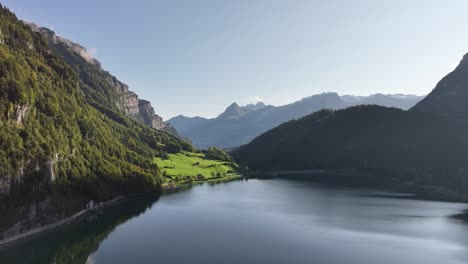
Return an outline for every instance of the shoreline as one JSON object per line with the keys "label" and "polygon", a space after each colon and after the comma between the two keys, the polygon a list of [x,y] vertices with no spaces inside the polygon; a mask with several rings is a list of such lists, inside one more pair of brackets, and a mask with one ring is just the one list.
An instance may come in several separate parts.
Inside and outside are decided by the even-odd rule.
{"label": "shoreline", "polygon": [[[38,227],[16,235],[2,239],[0,241],[0,248],[9,246],[10,245],[35,236],[45,232],[50,231],[64,227],[68,225],[73,224],[87,217],[95,214],[104,209],[108,207],[116,204],[122,201],[131,199],[145,195],[146,194],[133,194],[131,195],[123,195],[119,196],[93,208],[88,208],[80,211],[68,217],[61,220],[44,226]],[[171,192],[184,190],[193,187],[193,186],[207,182],[219,183],[222,182],[227,182],[241,178],[244,176],[238,174],[228,177],[218,178],[192,182],[191,184],[183,184],[183,186],[172,189],[162,186],[160,196],[171,193]]]}
{"label": "shoreline", "polygon": [[9,246],[10,245],[35,236],[45,232],[50,231],[61,228],[79,221],[89,216],[93,215],[106,208],[116,204],[122,201],[131,199],[145,195],[146,194],[135,194],[131,195],[123,195],[119,196],[93,208],[88,208],[80,211],[68,217],[54,223],[32,229],[22,233],[9,237],[0,240],[0,248]]}
{"label": "shoreline", "polygon": [[[403,188],[408,192],[420,197],[424,199],[428,199],[438,201],[445,201],[463,203],[468,203],[468,196],[443,188],[439,188],[434,186],[416,185],[412,183],[404,182],[397,178],[391,177],[380,178],[374,174],[362,172],[350,169],[348,170],[334,170],[315,169],[311,170],[283,170],[265,171],[251,172],[248,177],[259,178],[265,178],[274,177],[283,178],[299,176],[315,175],[316,176],[333,175],[341,177],[353,176],[357,176],[358,178],[350,180],[358,180],[359,177],[364,178],[379,179],[379,184],[388,183],[394,184],[397,187]],[[334,180],[332,177],[326,180]]]}
{"label": "shoreline", "polygon": [[177,182],[174,182],[174,185],[172,186],[165,184],[162,186],[163,190],[163,194],[165,193],[169,193],[180,190],[184,190],[195,186],[198,185],[206,183],[210,184],[223,183],[232,181],[240,179],[244,177],[246,177],[241,174],[235,174],[227,176],[218,178],[208,178],[201,180],[185,180]]}
{"label": "shoreline", "polygon": [[[104,203],[93,208],[87,208],[59,221],[43,226],[37,227],[22,233],[9,237],[0,240],[0,248],[9,246],[10,245],[35,236],[45,232],[50,231],[64,227],[75,223],[89,216],[93,215],[106,208],[115,204],[123,201],[128,200],[145,195],[146,194],[133,194],[129,195],[121,195],[114,198]],[[176,191],[184,190],[194,186],[200,184],[207,182],[228,182],[232,180],[238,179],[242,177],[242,175],[239,174],[228,177],[219,178],[213,179],[208,179],[201,181],[193,181],[190,185],[182,184],[182,187],[178,186],[174,189],[170,189],[166,187],[162,187],[160,195],[167,194]]]}
{"label": "shoreline", "polygon": [[366,176],[370,176],[372,175],[352,170],[335,170],[315,169],[312,169],[308,170],[280,170],[266,171],[262,171],[250,172],[250,176],[251,175],[258,177],[262,176],[271,177],[277,177],[287,175],[292,175],[294,176],[299,175],[322,174],[332,174],[341,176],[354,175]]}
{"label": "shoreline", "polygon": [[[87,217],[93,215],[106,208],[125,200],[128,200],[146,195],[148,194],[133,194],[131,195],[123,195],[119,196],[93,208],[87,208],[57,222],[35,228],[25,232],[0,240],[0,248],[5,247],[48,231],[61,228],[82,220]],[[309,175],[322,176],[326,175],[367,177],[375,179],[379,179],[376,175],[350,170],[278,170],[274,171],[266,171],[252,172],[247,175],[235,175],[230,177],[211,179],[215,183],[229,182],[243,177],[250,178],[268,178],[273,177],[284,178],[299,176],[305,176]],[[468,203],[468,198],[449,190],[428,186],[419,186],[403,182],[395,178],[385,178],[385,180],[404,188],[409,188],[408,192],[416,195],[421,195],[424,197],[432,197],[431,200],[456,202],[463,203]],[[199,184],[207,182],[211,182],[210,179],[200,181],[195,181],[188,184],[182,184],[174,189],[163,187],[160,195],[162,195],[187,189]]]}

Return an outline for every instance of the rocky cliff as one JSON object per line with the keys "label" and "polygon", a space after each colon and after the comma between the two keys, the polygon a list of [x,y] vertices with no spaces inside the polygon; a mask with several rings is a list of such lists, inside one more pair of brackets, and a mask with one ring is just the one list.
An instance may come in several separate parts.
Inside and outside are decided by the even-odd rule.
{"label": "rocky cliff", "polygon": [[84,48],[64,39],[45,29],[34,29],[18,20],[14,14],[0,4],[0,104],[0,240],[62,219],[86,208],[89,201],[105,202],[123,195],[139,193],[158,193],[161,188],[162,177],[161,172],[153,161],[155,157],[167,157],[169,151],[180,150],[193,151],[189,143],[140,123],[145,121],[152,127],[161,128],[163,124],[148,102],[140,100],[127,86],[102,69],[99,63],[88,54]]}
{"label": "rocky cliff", "polygon": [[[100,62],[96,60],[88,50],[82,46],[56,34],[49,29],[38,26],[32,23],[26,23],[35,31],[44,36],[52,50],[63,58],[68,63],[76,69],[82,76],[84,80],[87,80],[87,84],[96,91],[109,95],[107,99],[111,106],[123,112],[129,117],[142,123],[150,127],[170,133],[176,130],[164,122],[163,118],[155,113],[154,109],[149,101],[140,99],[137,94],[129,90],[128,86],[120,81],[114,76],[102,68]],[[108,89],[103,91],[103,87]]]}

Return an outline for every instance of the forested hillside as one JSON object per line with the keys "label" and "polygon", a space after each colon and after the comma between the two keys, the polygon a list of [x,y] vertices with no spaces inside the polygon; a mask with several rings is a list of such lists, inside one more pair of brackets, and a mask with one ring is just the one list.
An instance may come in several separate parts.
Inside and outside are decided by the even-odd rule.
{"label": "forested hillside", "polygon": [[429,114],[414,112],[406,112],[398,109],[375,106],[357,106],[341,110],[323,110],[298,120],[288,122],[263,134],[255,139],[249,144],[238,149],[235,154],[238,159],[252,170],[305,170],[314,169],[337,170],[350,169],[359,172],[368,172],[380,177],[398,178],[404,182],[424,186],[443,187],[460,193],[468,189],[468,123],[436,118]]}
{"label": "forested hillside", "polygon": [[111,106],[108,91],[98,80],[87,80],[51,50],[43,36],[18,20],[14,14],[4,7],[0,7],[0,213],[0,234],[9,235],[62,218],[82,208],[89,200],[104,201],[122,194],[157,190],[161,179],[159,170],[153,161],[153,157],[163,157],[170,153],[176,153],[182,150],[192,151],[191,145],[170,135],[144,125],[129,118],[123,113]]}
{"label": "forested hillside", "polygon": [[254,139],[251,143],[240,148],[235,153],[237,159],[255,170],[348,169],[360,172],[368,172],[380,177],[390,177],[411,185],[430,187],[437,190],[455,193],[464,200],[468,200],[468,121],[468,110],[466,102],[468,98],[468,55],[465,55],[456,69],[441,80],[430,94],[411,109],[406,111],[375,106],[359,106],[336,111],[330,110],[320,111],[301,119],[283,124]]}
{"label": "forested hillside", "polygon": [[246,144],[261,134],[285,122],[303,117],[321,109],[341,109],[351,106],[373,104],[384,106],[401,108],[405,110],[411,107],[424,97],[423,96],[407,95],[398,94],[392,95],[375,94],[368,96],[351,96],[349,95],[341,96],[336,93],[323,93],[303,98],[302,100],[289,104],[277,107],[260,103],[253,105],[241,107],[235,103],[231,105],[221,114],[217,117],[212,119],[206,119],[197,117],[193,118],[178,116],[167,121],[175,126],[181,135],[191,140],[195,147],[203,149],[213,146],[224,148],[236,147],[241,145]]}
{"label": "forested hillside", "polygon": [[39,32],[45,39],[49,47],[55,54],[59,56],[78,73],[79,77],[83,83],[81,88],[88,102],[101,111],[109,112],[121,112],[132,119],[136,120],[150,127],[158,129],[172,134],[178,136],[178,134],[174,128],[163,121],[162,117],[156,114],[150,102],[145,100],[140,99],[138,95],[129,90],[128,86],[120,81],[113,75],[103,69],[99,61],[93,58],[84,47],[67,39],[57,35],[48,28],[40,27],[32,23],[27,23],[35,32]]}

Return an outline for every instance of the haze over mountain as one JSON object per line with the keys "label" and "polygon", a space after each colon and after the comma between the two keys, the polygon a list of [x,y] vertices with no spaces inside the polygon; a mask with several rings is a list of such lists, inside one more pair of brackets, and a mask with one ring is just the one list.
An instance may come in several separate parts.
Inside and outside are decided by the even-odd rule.
{"label": "haze over mountain", "polygon": [[250,143],[237,149],[234,153],[240,161],[254,170],[308,170],[312,169],[345,170],[368,173],[389,179],[397,180],[413,186],[423,186],[467,200],[468,176],[468,123],[459,117],[468,117],[468,109],[464,103],[468,100],[467,86],[468,66],[468,56],[465,56],[459,66],[442,80],[428,96],[409,111],[372,105],[356,106],[339,110],[323,110],[299,119],[285,123],[257,137]]}
{"label": "haze over mountain", "polygon": [[407,95],[398,94],[392,95],[376,94],[368,96],[354,96],[348,95],[340,96],[336,93],[323,93],[304,98],[301,100],[287,105],[279,106],[266,105],[262,102],[245,106],[240,106],[236,103],[231,104],[227,109],[216,118],[210,119],[199,117],[192,118],[183,116],[177,116],[167,121],[175,127],[182,136],[191,140],[195,147],[204,149],[213,146],[224,148],[239,146],[247,143],[260,134],[280,124],[290,120],[300,118],[306,115],[322,109],[338,109],[361,104],[373,104],[399,108],[406,110],[413,106],[425,96]]}

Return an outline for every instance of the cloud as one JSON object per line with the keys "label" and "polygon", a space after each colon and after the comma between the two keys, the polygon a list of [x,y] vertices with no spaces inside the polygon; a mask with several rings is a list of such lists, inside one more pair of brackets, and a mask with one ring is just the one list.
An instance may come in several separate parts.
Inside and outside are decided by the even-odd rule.
{"label": "cloud", "polygon": [[86,60],[91,63],[93,63],[96,55],[97,53],[97,49],[95,48],[88,48],[90,49],[85,48],[87,49],[82,49],[78,50],[78,53]]}
{"label": "cloud", "polygon": [[248,101],[254,103],[262,102],[265,100],[259,96],[255,95],[255,96],[250,97],[249,96]]}

